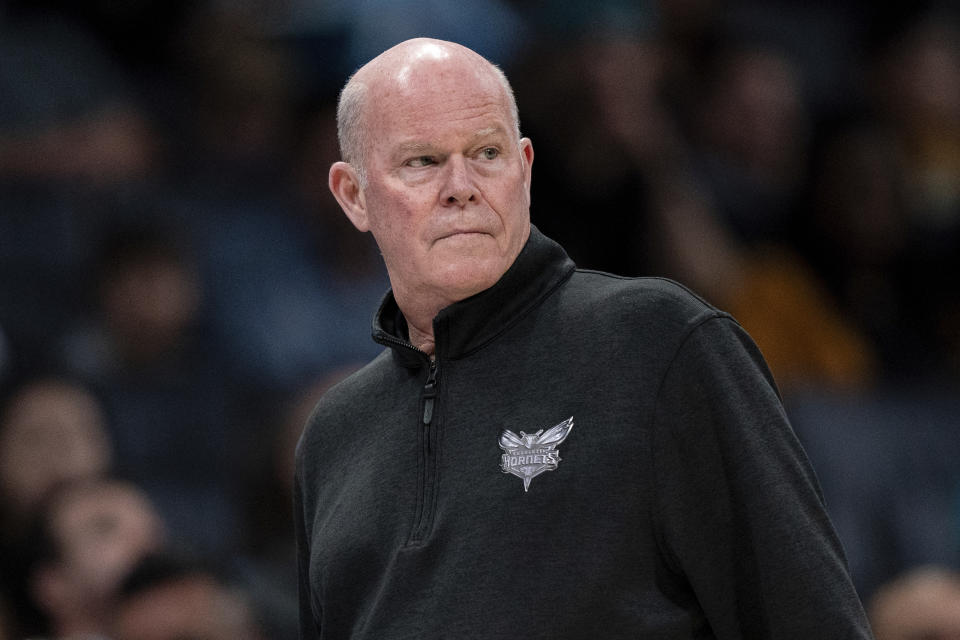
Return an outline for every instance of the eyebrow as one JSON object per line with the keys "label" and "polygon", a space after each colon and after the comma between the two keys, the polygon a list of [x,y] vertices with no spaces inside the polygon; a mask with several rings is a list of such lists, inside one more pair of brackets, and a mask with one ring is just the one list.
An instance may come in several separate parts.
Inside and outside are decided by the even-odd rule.
{"label": "eyebrow", "polygon": [[429,143],[410,142],[412,143],[403,143],[396,148],[396,153],[401,155],[414,154],[422,154],[435,149],[434,144]]}
{"label": "eyebrow", "polygon": [[[422,154],[426,155],[435,151],[436,147],[434,143],[426,142],[407,142],[397,146],[395,151],[396,155],[415,155]],[[476,140],[492,136],[506,134],[506,130],[504,127],[497,125],[476,130],[471,136],[471,140]]]}
{"label": "eyebrow", "polygon": [[478,130],[473,134],[472,138],[476,139],[500,134],[505,134],[506,130],[501,126],[500,125],[489,127]]}

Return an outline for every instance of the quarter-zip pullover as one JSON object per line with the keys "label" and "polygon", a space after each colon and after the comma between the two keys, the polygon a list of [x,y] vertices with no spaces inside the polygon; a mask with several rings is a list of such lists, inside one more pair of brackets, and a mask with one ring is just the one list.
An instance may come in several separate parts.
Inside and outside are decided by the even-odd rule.
{"label": "quarter-zip pullover", "polygon": [[[560,247],[536,231],[506,274],[492,288],[442,310],[434,320],[435,362],[408,342],[405,320],[389,292],[374,319],[373,338],[387,347],[373,362],[326,393],[308,423],[297,451],[296,507],[303,638],[388,640],[456,638],[511,639],[867,638],[870,634],[812,470],[788,423],[772,379],[756,347],[734,320],[673,282],[577,270]],[[506,446],[526,450],[527,478],[506,472]]]}

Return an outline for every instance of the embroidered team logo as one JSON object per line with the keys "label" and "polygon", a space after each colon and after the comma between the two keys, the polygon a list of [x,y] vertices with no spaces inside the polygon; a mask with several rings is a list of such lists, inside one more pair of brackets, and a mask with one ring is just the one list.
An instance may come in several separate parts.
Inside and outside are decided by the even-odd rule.
{"label": "embroidered team logo", "polygon": [[556,469],[561,459],[556,447],[566,439],[573,426],[573,416],[544,432],[543,428],[530,436],[522,431],[518,435],[509,430],[504,429],[499,438],[499,445],[505,453],[501,456],[501,468],[503,472],[515,475],[523,480],[525,493],[528,490],[532,479],[544,472]]}

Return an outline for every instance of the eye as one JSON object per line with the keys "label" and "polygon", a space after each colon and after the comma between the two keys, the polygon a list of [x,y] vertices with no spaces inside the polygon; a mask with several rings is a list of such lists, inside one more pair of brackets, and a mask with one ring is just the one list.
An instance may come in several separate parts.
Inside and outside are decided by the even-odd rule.
{"label": "eye", "polygon": [[407,166],[415,168],[425,167],[436,163],[435,159],[430,156],[419,156],[414,158],[409,159],[406,163]]}
{"label": "eye", "polygon": [[481,156],[483,159],[490,160],[496,159],[500,155],[500,151],[495,147],[486,147],[481,150]]}

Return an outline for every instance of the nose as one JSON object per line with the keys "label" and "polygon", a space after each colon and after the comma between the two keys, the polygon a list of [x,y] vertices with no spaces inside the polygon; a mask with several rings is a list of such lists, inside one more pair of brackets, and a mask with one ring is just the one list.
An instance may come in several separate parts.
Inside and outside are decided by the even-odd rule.
{"label": "nose", "polygon": [[443,202],[447,205],[464,207],[469,203],[477,201],[478,193],[465,158],[456,154],[447,160],[447,174],[442,193]]}

